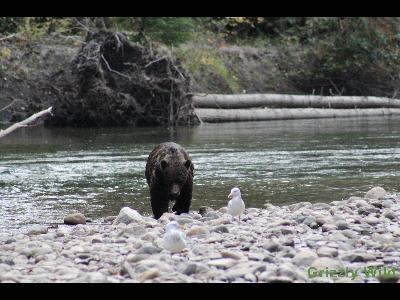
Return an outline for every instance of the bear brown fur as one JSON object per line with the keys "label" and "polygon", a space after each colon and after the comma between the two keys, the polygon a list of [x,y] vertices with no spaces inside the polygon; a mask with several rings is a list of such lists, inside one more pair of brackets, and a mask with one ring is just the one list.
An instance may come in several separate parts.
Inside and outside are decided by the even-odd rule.
{"label": "bear brown fur", "polygon": [[161,217],[163,213],[168,212],[170,200],[176,200],[172,210],[178,214],[184,213],[188,213],[191,204],[192,196],[194,168],[192,161],[184,148],[176,143],[170,142],[160,144],[152,150],[148,158],[145,172],[147,183],[150,189],[151,204],[154,217],[157,219]]}

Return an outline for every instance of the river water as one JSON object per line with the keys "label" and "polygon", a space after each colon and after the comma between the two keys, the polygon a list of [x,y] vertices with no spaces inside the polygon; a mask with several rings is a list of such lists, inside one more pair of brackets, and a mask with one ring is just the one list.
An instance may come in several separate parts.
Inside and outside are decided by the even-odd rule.
{"label": "river water", "polygon": [[37,127],[21,129],[0,141],[0,235],[25,229],[30,224],[44,224],[61,223],[66,214],[77,211],[82,212],[95,221],[107,216],[116,215],[122,207],[129,206],[144,214],[151,214],[149,195],[144,173],[147,156],[158,143],[171,140],[183,145],[189,152],[195,165],[194,190],[192,209],[205,205],[217,208],[226,205],[229,192],[233,186],[240,186],[247,207],[261,207],[268,202],[277,205],[288,204],[301,201],[324,202],[362,195],[371,187],[379,185],[393,193],[400,192],[400,117],[374,117],[370,118],[303,120],[209,124],[190,128],[184,127],[171,130],[164,128],[142,128],[52,129]]}

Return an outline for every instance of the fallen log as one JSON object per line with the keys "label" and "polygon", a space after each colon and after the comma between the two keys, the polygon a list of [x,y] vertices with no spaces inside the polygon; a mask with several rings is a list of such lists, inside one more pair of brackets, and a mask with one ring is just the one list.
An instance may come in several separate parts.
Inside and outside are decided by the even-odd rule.
{"label": "fallen log", "polygon": [[52,107],[49,107],[48,109],[41,111],[20,122],[14,124],[6,129],[2,130],[0,130],[0,138],[2,138],[7,135],[16,130],[20,128],[27,127],[27,126],[41,117],[42,117],[48,114],[51,114]]}
{"label": "fallen log", "polygon": [[400,99],[394,99],[382,97],[362,96],[328,96],[306,95],[265,94],[240,94],[232,95],[210,94],[195,94],[192,98],[194,106],[198,108],[246,108],[255,107],[304,108],[308,107],[319,108],[394,108],[400,108]]}
{"label": "fallen log", "polygon": [[244,121],[259,121],[268,120],[291,119],[304,119],[327,118],[358,117],[385,115],[400,115],[400,109],[395,108],[351,109],[332,109],[310,108],[298,108],[294,109],[288,108],[261,108],[239,109],[225,109],[203,108],[196,108],[195,112],[204,123]]}

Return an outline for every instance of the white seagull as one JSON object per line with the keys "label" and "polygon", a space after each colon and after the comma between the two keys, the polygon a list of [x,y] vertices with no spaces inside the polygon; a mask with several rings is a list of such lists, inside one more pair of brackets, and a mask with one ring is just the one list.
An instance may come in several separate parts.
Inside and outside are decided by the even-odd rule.
{"label": "white seagull", "polygon": [[186,247],[186,243],[185,239],[186,237],[185,233],[179,230],[178,228],[181,227],[176,221],[170,221],[166,226],[166,232],[164,236],[163,243],[164,248],[172,253],[175,253],[180,252]]}
{"label": "white seagull", "polygon": [[232,188],[228,198],[232,198],[228,203],[228,208],[227,212],[234,217],[237,216],[239,217],[239,223],[240,221],[240,215],[244,212],[245,208],[245,206],[244,202],[241,197],[241,193],[239,188],[235,187],[233,188]]}

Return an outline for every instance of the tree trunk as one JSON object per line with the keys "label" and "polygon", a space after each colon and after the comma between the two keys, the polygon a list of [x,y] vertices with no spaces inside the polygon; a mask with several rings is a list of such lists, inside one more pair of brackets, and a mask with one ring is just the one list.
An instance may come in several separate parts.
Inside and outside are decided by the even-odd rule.
{"label": "tree trunk", "polygon": [[195,94],[192,99],[194,106],[198,108],[244,108],[257,107],[302,108],[312,107],[315,108],[394,108],[400,108],[400,100],[382,97],[356,96],[327,96],[305,95],[292,95],[270,94],[247,94],[229,95],[207,94],[209,95]]}
{"label": "tree trunk", "polygon": [[400,115],[400,109],[394,108],[380,108],[358,109],[329,109],[307,108],[298,108],[294,109],[286,108],[277,109],[263,108],[237,109],[224,109],[202,108],[196,108],[195,112],[202,121],[211,123],[216,122],[252,121],[287,119],[337,118],[342,117],[360,117],[380,115]]}

